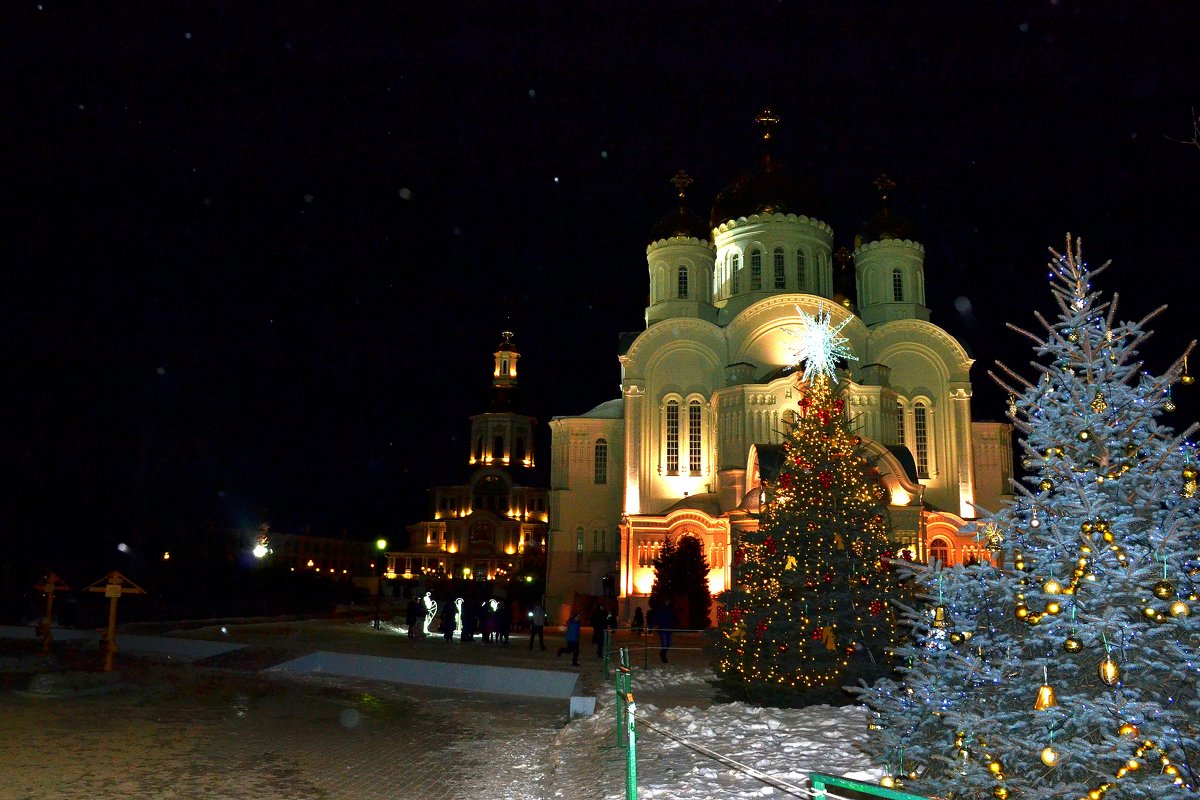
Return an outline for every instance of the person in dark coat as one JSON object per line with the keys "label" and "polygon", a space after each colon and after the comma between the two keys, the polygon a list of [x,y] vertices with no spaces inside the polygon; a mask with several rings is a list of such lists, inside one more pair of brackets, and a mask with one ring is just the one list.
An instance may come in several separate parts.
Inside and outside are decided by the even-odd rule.
{"label": "person in dark coat", "polygon": [[668,652],[671,646],[671,641],[674,630],[678,625],[678,619],[671,605],[667,603],[659,607],[655,613],[654,625],[658,630],[661,645],[660,656],[662,663],[668,663]]}
{"label": "person in dark coat", "polygon": [[452,602],[447,602],[441,616],[441,621],[439,629],[443,635],[446,642],[452,642],[454,632],[456,625],[456,609]]}
{"label": "person in dark coat", "polygon": [[640,636],[643,634],[645,626],[645,622],[642,609],[639,605],[635,610],[631,626],[631,631],[636,635]]}
{"label": "person in dark coat", "polygon": [[417,638],[418,621],[420,614],[421,605],[414,594],[410,594],[406,607],[406,622],[409,638]]}
{"label": "person in dark coat", "polygon": [[608,621],[608,615],[606,609],[602,606],[598,605],[594,610],[591,619],[591,624],[593,628],[593,638],[592,642],[596,647],[596,651],[597,657],[603,657],[603,652],[605,633]]}
{"label": "person in dark coat", "polygon": [[503,601],[498,601],[498,607],[496,611],[498,628],[497,629],[497,641],[503,646],[508,646],[511,626],[512,622],[512,615],[510,607],[505,605]]}

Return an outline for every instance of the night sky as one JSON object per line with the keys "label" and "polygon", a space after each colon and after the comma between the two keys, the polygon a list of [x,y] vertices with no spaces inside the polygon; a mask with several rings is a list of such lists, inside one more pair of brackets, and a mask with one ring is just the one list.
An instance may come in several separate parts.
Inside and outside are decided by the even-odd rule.
{"label": "night sky", "polygon": [[[1186,2],[895,3],[86,3],[22,0],[0,15],[7,80],[2,108],[4,292],[9,411],[4,424],[8,553],[40,559],[65,549],[99,553],[167,526],[271,524],[276,530],[391,537],[426,513],[426,488],[463,478],[469,415],[487,409],[492,352],[506,326],[517,332],[525,410],[539,418],[540,465],[549,468],[549,418],[580,413],[619,394],[618,333],[644,329],[648,231],[674,204],[669,178],[680,168],[693,174],[692,208],[705,217],[717,192],[757,160],[756,113],[770,105],[781,118],[776,156],[825,196],[824,218],[844,246],[879,207],[871,182],[884,171],[898,183],[891,206],[921,232],[932,319],[960,338],[975,357],[975,418],[1002,419],[1003,398],[984,373],[997,357],[1019,367],[1034,354],[1004,323],[1033,324],[1032,309],[1055,313],[1044,277],[1045,249],[1079,233],[1090,261],[1115,260],[1099,288],[1120,291],[1126,318],[1169,302],[1144,353],[1151,369],[1163,369],[1194,336],[1200,148],[1189,142],[1200,103],[1200,9]],[[1180,390],[1177,428],[1196,418],[1200,403]]]}

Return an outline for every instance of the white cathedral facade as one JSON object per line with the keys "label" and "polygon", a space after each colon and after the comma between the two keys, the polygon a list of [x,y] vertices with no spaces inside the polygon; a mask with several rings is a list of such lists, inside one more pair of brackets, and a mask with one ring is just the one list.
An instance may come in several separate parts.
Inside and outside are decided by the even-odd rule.
{"label": "white cathedral facade", "polygon": [[1008,499],[1012,462],[1011,425],[972,419],[971,358],[958,341],[932,322],[925,301],[924,248],[907,223],[887,209],[890,181],[878,180],[885,206],[855,239],[852,251],[835,247],[835,236],[801,183],[788,175],[769,151],[775,118],[767,111],[757,119],[764,128],[764,155],[757,165],[718,194],[708,220],[702,220],[685,206],[686,174],[676,176],[680,205],[654,228],[646,253],[650,294],[645,331],[622,336],[620,395],[579,416],[553,417],[546,608],[553,623],[597,596],[612,595],[624,620],[647,601],[653,578],[652,562],[665,537],[695,536],[703,544],[713,594],[729,586],[731,545],[743,530],[756,528],[759,485],[777,474],[782,432],[799,404],[790,330],[803,313],[829,312],[856,357],[839,376],[848,420],[864,440],[889,496],[894,543],[917,559],[956,563],[984,556],[982,544],[959,530],[982,509],[996,509]]}

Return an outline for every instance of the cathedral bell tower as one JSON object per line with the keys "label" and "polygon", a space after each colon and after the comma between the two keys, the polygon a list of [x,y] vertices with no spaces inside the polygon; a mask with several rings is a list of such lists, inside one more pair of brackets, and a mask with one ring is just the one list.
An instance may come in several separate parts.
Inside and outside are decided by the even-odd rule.
{"label": "cathedral bell tower", "polygon": [[493,395],[489,412],[471,416],[471,450],[468,463],[473,466],[485,465],[521,469],[534,467],[534,433],[536,421],[533,417],[514,412],[517,399],[517,365],[520,355],[513,341],[513,331],[502,331],[500,343],[493,354],[494,360],[492,374]]}

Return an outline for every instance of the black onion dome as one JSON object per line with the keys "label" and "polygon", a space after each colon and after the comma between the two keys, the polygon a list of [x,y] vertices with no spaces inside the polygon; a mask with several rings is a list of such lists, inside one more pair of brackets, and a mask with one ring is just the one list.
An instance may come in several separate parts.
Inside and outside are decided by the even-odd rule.
{"label": "black onion dome", "polygon": [[855,245],[859,247],[872,242],[887,240],[918,240],[918,234],[910,221],[892,212],[888,204],[889,193],[895,188],[895,183],[885,175],[881,175],[874,183],[875,188],[879,191],[883,205],[883,209],[868,221],[856,238]]}
{"label": "black onion dome", "polygon": [[867,222],[858,237],[860,246],[872,242],[886,240],[917,240],[917,234],[911,222],[904,218],[891,212],[889,208],[886,207]]}
{"label": "black onion dome", "polygon": [[665,215],[654,227],[651,232],[650,239],[651,243],[677,236],[691,237],[704,241],[708,241],[711,231],[707,224],[701,217],[685,207],[681,207]]}
{"label": "black onion dome", "polygon": [[792,176],[783,169],[779,162],[767,154],[759,162],[755,168],[737,178],[718,194],[714,202],[710,217],[710,225],[714,228],[725,222],[754,214],[770,214],[777,213],[813,216],[819,213],[821,205],[815,192],[802,181]]}
{"label": "black onion dome", "polygon": [[709,240],[710,230],[705,221],[688,208],[686,202],[686,190],[695,181],[684,171],[680,169],[670,181],[676,189],[678,202],[677,208],[663,217],[651,232],[650,243],[678,236],[691,237],[704,241]]}

